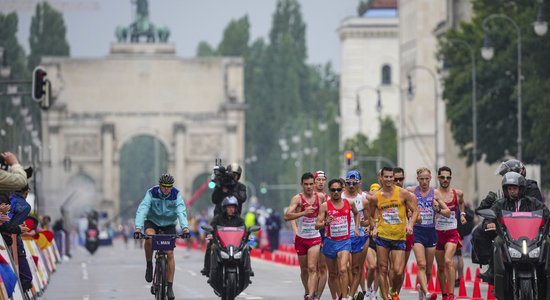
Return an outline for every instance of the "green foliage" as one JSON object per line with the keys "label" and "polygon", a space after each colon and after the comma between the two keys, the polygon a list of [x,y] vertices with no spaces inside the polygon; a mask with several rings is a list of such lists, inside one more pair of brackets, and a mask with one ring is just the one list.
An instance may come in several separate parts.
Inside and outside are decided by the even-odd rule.
{"label": "green foliage", "polygon": [[137,205],[143,198],[147,189],[157,184],[160,174],[167,172],[168,164],[168,155],[166,150],[159,140],[150,136],[141,135],[133,138],[122,146],[120,157],[120,175],[121,179],[120,190],[120,209],[122,218],[134,218]]}
{"label": "green foliage", "polygon": [[370,0],[360,0],[358,4],[357,11],[358,16],[362,16],[369,8],[371,4],[372,1]]}
{"label": "green foliage", "polygon": [[[257,162],[245,165],[247,179],[259,188],[259,183],[265,182],[269,185],[280,184],[296,185],[296,189],[276,190],[268,188],[266,194],[257,193],[261,202],[276,209],[282,209],[299,187],[299,178],[305,171],[325,170],[330,176],[337,177],[340,171],[338,156],[339,127],[335,121],[338,111],[339,79],[330,65],[312,66],[306,64],[307,58],[305,28],[298,1],[294,0],[279,0],[274,14],[268,41],[258,39],[249,44],[249,24],[246,16],[236,21],[232,21],[226,28],[221,42],[216,51],[219,55],[242,55],[245,61],[245,96],[248,106],[246,114],[246,142],[245,151],[247,157],[257,155]],[[290,148],[286,155],[309,147],[310,154],[283,159],[283,152],[279,144],[279,139],[286,139]],[[299,144],[291,142],[291,136],[301,136]],[[306,138],[303,134],[307,129],[312,132],[312,138]],[[301,161],[302,165],[297,167],[297,161]],[[209,49],[203,45],[202,49]]]}
{"label": "green foliage", "polygon": [[[396,165],[391,165],[385,160],[390,160],[393,164],[397,161],[397,141],[398,139],[396,126],[391,118],[387,117],[382,120],[381,129],[378,138],[372,141],[369,141],[368,137],[360,133],[349,139],[344,142],[343,150],[345,151],[349,150],[354,152],[354,158],[350,169],[358,169],[361,173],[365,184],[369,181],[376,182],[376,174],[379,168],[385,166],[393,167]],[[382,158],[378,161],[376,157],[380,157]]]}
{"label": "green foliage", "polygon": [[[550,133],[547,125],[550,120],[548,109],[550,101],[548,82],[550,78],[550,60],[547,54],[550,44],[548,37],[539,37],[534,33],[532,23],[536,19],[538,7],[536,1],[520,0],[514,1],[474,0],[474,17],[471,23],[462,23],[458,29],[449,31],[444,38],[457,38],[469,43],[475,53],[477,63],[478,157],[490,163],[497,162],[509,155],[514,156],[517,152],[517,39],[517,33],[512,23],[499,17],[488,22],[489,34],[495,50],[495,57],[489,61],[483,60],[480,55],[480,49],[483,44],[483,36],[482,23],[484,18],[494,13],[502,13],[513,19],[520,27],[522,44],[523,102],[523,160],[527,163],[542,163],[544,174],[549,174],[550,156],[546,139]],[[444,39],[440,42],[441,50],[449,63],[449,75],[444,81],[444,98],[447,103],[447,115],[455,141],[461,147],[461,155],[472,158],[472,129],[471,112],[472,108],[471,87],[471,66],[469,53],[463,45],[448,42]],[[546,5],[545,16],[550,13],[549,7]],[[550,178],[544,177],[545,182]]]}
{"label": "green foliage", "polygon": [[32,19],[29,40],[31,52],[28,61],[28,68],[31,70],[39,64],[43,56],[69,56],[70,52],[69,45],[66,39],[66,27],[63,19],[63,15],[50,6],[47,2],[42,2],[37,4],[35,14]]}
{"label": "green foliage", "polygon": [[[0,137],[0,149],[17,153],[17,145],[29,145],[31,140],[31,134],[26,130],[24,118],[20,113],[22,107],[28,108],[29,112],[36,124],[39,124],[40,116],[39,109],[35,102],[29,97],[21,97],[21,104],[17,106],[12,104],[11,96],[0,96],[0,118],[1,122],[0,129],[5,131],[5,136]],[[16,13],[4,14],[0,13],[0,45],[4,50],[4,59],[0,63],[5,63],[11,70],[8,80],[30,80],[30,74],[26,66],[26,57],[23,49],[17,40],[16,34],[18,29],[18,17]],[[26,85],[18,85],[18,92],[30,91],[30,86]],[[14,121],[13,125],[9,125],[5,121],[8,116]],[[7,85],[0,85],[0,93],[5,93]],[[24,157],[19,157],[20,161],[25,164],[28,163]],[[32,152],[36,154],[39,150],[35,147]],[[0,78],[1,81],[6,79]]]}
{"label": "green foliage", "polygon": [[197,47],[196,56],[199,57],[209,57],[216,56],[218,55],[216,51],[208,42],[202,41],[201,41]]}
{"label": "green foliage", "polygon": [[219,55],[224,56],[245,56],[248,49],[249,39],[249,30],[250,26],[247,15],[235,21],[236,20],[231,21],[224,31],[223,39],[218,47],[218,51]]}

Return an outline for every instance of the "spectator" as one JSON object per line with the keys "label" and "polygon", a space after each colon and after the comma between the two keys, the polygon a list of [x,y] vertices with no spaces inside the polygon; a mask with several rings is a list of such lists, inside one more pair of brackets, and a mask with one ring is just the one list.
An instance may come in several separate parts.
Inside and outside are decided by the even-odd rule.
{"label": "spectator", "polygon": [[[4,152],[0,154],[0,191],[13,191],[22,189],[27,183],[27,175],[25,171],[18,161],[15,155],[10,152]],[[9,167],[11,167],[11,171],[8,171]]]}
{"label": "spectator", "polygon": [[[10,201],[11,207],[8,215],[10,218],[9,224],[16,225],[22,225],[28,216],[31,210],[31,206],[26,200],[31,188],[27,185],[22,189],[13,193],[12,193]],[[16,236],[17,253],[18,259],[19,277],[22,287],[25,292],[31,288],[32,288],[32,273],[26,257],[27,257],[25,249],[20,235]]]}
{"label": "spectator", "polygon": [[277,211],[273,212],[271,208],[267,208],[268,217],[266,221],[266,225],[270,248],[271,252],[278,249],[279,243],[279,235],[281,228],[281,216]]}

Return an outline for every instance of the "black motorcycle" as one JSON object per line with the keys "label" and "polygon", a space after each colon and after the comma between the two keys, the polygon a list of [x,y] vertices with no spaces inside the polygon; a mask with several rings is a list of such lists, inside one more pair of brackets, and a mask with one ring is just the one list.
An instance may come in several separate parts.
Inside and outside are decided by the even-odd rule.
{"label": "black motorcycle", "polygon": [[501,300],[516,299],[524,300],[533,299],[543,299],[550,300],[550,272],[549,225],[544,220],[542,210],[530,212],[520,212],[502,211],[502,218],[498,219],[494,211],[489,209],[484,209],[476,213],[482,217],[494,221],[496,225],[497,237],[494,243],[493,257],[494,269],[494,290],[496,298]]}
{"label": "black motorcycle", "polygon": [[211,254],[211,259],[209,279],[209,284],[214,290],[215,294],[225,300],[233,300],[243,291],[247,288],[250,282],[250,253],[248,243],[250,234],[259,230],[260,226],[253,226],[247,230],[245,227],[229,227],[217,226],[216,231],[211,226],[207,225],[201,227],[207,232],[212,235],[213,242]]}

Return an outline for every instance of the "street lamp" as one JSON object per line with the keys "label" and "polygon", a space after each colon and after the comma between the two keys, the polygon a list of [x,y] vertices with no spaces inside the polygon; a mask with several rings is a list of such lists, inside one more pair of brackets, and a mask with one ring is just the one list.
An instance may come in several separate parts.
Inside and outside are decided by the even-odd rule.
{"label": "street lamp", "polygon": [[473,156],[474,178],[474,197],[475,205],[477,206],[478,199],[479,193],[478,176],[477,159],[477,105],[476,82],[476,62],[474,49],[465,41],[461,39],[451,38],[447,40],[452,43],[457,43],[465,46],[469,50],[472,68],[472,77],[471,81],[472,97],[472,127],[473,149],[472,158]]}
{"label": "street lamp", "polygon": [[545,21],[543,9],[543,1],[539,0],[539,7],[536,21],[533,24],[535,33],[539,36],[541,36],[545,35],[548,29],[548,25],[546,21]]}
{"label": "street lamp", "polygon": [[438,158],[439,153],[438,146],[439,139],[438,134],[439,136],[438,123],[438,89],[437,78],[434,72],[429,68],[425,66],[419,65],[415,65],[407,71],[408,85],[408,97],[411,101],[414,97],[414,90],[412,84],[412,79],[411,74],[413,70],[419,69],[427,71],[430,76],[432,77],[434,86],[434,108],[435,112],[434,119],[434,153],[435,154],[434,167],[436,172],[438,168]]}
{"label": "street lamp", "polygon": [[[502,14],[493,14],[486,17],[483,21],[482,25],[484,32],[484,45],[481,51],[482,57],[487,60],[493,59],[494,53],[494,48],[492,47],[490,39],[488,35],[489,30],[487,25],[488,21],[497,18],[504,19],[512,23],[516,30],[517,34],[517,85],[518,93],[517,113],[518,121],[517,156],[518,160],[522,161],[522,146],[523,142],[522,137],[522,78],[521,31],[517,23],[513,19],[506,15]],[[543,1],[539,0],[539,7],[536,21],[533,24],[535,33],[540,36],[545,35],[547,31],[547,23],[544,19],[543,8]]]}

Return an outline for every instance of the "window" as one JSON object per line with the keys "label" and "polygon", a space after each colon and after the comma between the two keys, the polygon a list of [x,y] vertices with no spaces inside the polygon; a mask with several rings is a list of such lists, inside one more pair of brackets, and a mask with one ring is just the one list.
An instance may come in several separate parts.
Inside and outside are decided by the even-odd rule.
{"label": "window", "polygon": [[388,65],[384,65],[382,66],[381,83],[383,85],[391,85],[391,67]]}

